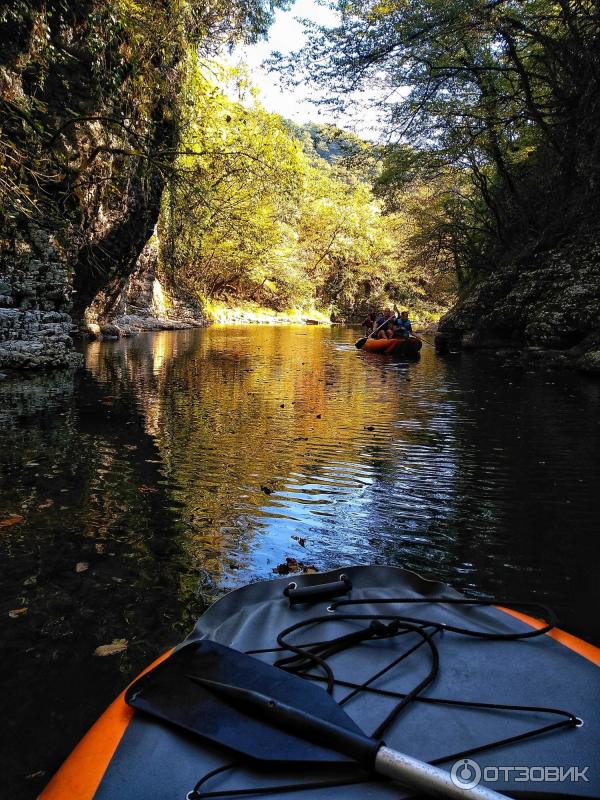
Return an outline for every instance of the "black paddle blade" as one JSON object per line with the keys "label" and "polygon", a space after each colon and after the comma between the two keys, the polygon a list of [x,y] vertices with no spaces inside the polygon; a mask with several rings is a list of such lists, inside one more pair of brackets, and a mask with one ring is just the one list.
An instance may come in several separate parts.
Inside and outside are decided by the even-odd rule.
{"label": "black paddle blade", "polygon": [[292,762],[353,763],[348,757],[284,731],[236,707],[221,696],[190,679],[191,675],[211,681],[223,682],[264,694],[309,713],[339,727],[361,735],[360,729],[325,690],[313,683],[210,640],[203,640],[186,645],[130,686],[125,695],[126,702],[134,708],[252,758],[270,761]]}
{"label": "black paddle blade", "polygon": [[361,349],[364,345],[366,342],[368,337],[363,337],[356,341],[355,346],[357,349]]}

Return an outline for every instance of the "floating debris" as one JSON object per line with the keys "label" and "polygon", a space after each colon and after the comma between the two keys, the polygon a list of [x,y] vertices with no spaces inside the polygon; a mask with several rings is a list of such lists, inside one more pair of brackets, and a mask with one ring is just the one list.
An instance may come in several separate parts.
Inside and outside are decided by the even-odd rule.
{"label": "floating debris", "polygon": [[101,645],[94,650],[94,655],[102,657],[120,653],[126,651],[128,646],[128,640],[124,639],[116,639],[110,644]]}
{"label": "floating debris", "polygon": [[291,557],[286,557],[286,561],[273,568],[273,572],[280,575],[287,575],[291,573],[300,573],[313,574],[317,572],[315,565],[308,565]]}
{"label": "floating debris", "polygon": [[16,514],[12,514],[7,517],[0,520],[0,528],[7,527],[20,523],[24,521],[24,517],[20,515]]}
{"label": "floating debris", "polygon": [[27,780],[31,780],[36,779],[42,777],[46,775],[46,771],[44,770],[38,770],[25,776],[26,781]]}

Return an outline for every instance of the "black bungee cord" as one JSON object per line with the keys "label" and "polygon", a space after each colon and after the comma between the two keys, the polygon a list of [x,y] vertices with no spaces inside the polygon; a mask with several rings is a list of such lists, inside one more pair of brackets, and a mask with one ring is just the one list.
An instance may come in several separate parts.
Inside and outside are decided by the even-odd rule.
{"label": "black bungee cord", "polygon": [[[542,636],[557,625],[557,617],[551,609],[539,603],[443,597],[413,598],[372,598],[334,600],[329,607],[330,613],[309,618],[287,627],[276,636],[277,647],[245,651],[249,655],[292,653],[276,660],[273,665],[306,678],[326,683],[326,690],[332,695],[335,686],[347,688],[351,690],[338,702],[342,706],[362,693],[394,698],[397,702],[371,735],[376,740],[389,729],[403,710],[413,702],[445,705],[504,712],[549,714],[560,718],[552,722],[518,734],[478,745],[430,760],[435,765],[462,758],[544,734],[560,728],[575,727],[582,722],[571,712],[555,708],[462,700],[423,696],[424,690],[433,683],[440,669],[440,659],[435,637],[446,631],[466,637],[495,641],[512,641]],[[546,624],[537,629],[520,632],[502,633],[468,628],[434,620],[391,614],[376,614],[338,613],[338,609],[355,605],[412,604],[417,603],[481,606],[501,606],[516,610],[526,608],[534,612]],[[327,659],[367,642],[412,635],[418,636],[418,641],[360,684],[337,677]],[[210,798],[260,796],[333,788],[372,782],[373,776],[360,771],[341,779],[260,787],[204,791],[202,787],[210,780],[225,772],[243,766],[242,760],[216,768],[204,775],[187,795],[187,800],[206,800]],[[423,648],[430,657],[429,672],[408,693],[376,688],[370,685],[390,671],[413,653]],[[297,644],[288,638],[307,627],[326,626],[332,622],[369,623],[355,631],[327,639]],[[411,795],[407,800],[423,795]]]}

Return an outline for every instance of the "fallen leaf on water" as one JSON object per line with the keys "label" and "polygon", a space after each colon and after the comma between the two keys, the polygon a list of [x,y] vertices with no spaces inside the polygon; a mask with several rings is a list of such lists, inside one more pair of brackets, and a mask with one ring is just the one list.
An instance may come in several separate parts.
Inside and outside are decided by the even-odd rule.
{"label": "fallen leaf on water", "polygon": [[93,655],[102,657],[123,652],[123,651],[127,650],[128,644],[128,640],[124,639],[116,639],[110,644],[102,645],[96,648]]}
{"label": "fallen leaf on water", "polygon": [[295,535],[294,534],[291,538],[295,540],[299,543],[300,546],[305,547],[305,538]]}
{"label": "fallen leaf on water", "polygon": [[98,554],[102,554],[105,553],[106,547],[104,543],[100,543],[98,542],[96,543],[95,544],[95,549]]}
{"label": "fallen leaf on water", "polygon": [[78,562],[75,567],[75,571],[78,573],[81,573],[89,569],[89,564],[86,562]]}
{"label": "fallen leaf on water", "polygon": [[158,493],[159,490],[155,488],[144,485],[138,486],[138,490],[143,493]]}
{"label": "fallen leaf on water", "polygon": [[24,517],[17,514],[13,514],[1,520],[0,521],[0,528],[5,527],[11,526],[20,523],[24,521]]}
{"label": "fallen leaf on water", "polygon": [[52,499],[48,498],[37,506],[38,510],[44,510],[49,508],[53,506],[54,505],[54,501]]}
{"label": "fallen leaf on water", "polygon": [[298,561],[292,557],[286,557],[286,561],[273,568],[272,572],[282,575],[287,575],[293,572],[301,572],[309,574],[313,574],[317,572],[315,565],[307,565],[300,561]]}
{"label": "fallen leaf on water", "polygon": [[28,607],[22,607],[20,608],[14,609],[9,611],[8,613],[9,617],[14,619],[24,615],[28,612]]}

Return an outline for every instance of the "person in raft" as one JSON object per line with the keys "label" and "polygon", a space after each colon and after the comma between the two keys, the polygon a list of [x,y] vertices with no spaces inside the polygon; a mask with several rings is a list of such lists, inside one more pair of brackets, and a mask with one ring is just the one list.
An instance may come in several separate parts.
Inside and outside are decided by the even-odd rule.
{"label": "person in raft", "polygon": [[380,311],[376,314],[373,325],[373,331],[375,332],[385,321],[385,317],[384,312]]}
{"label": "person in raft", "polygon": [[374,328],[375,324],[375,312],[369,312],[364,320],[363,320],[362,324],[365,328],[365,332],[367,336],[371,334]]}
{"label": "person in raft", "polygon": [[389,309],[385,309],[383,313],[375,322],[375,328],[380,327],[375,337],[379,339],[391,338],[396,317],[393,311]]}
{"label": "person in raft", "polygon": [[393,335],[394,338],[402,339],[409,338],[412,334],[412,327],[408,315],[408,311],[402,311],[399,317],[394,320]]}

